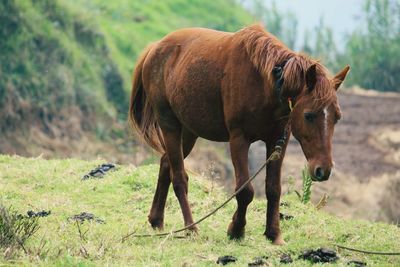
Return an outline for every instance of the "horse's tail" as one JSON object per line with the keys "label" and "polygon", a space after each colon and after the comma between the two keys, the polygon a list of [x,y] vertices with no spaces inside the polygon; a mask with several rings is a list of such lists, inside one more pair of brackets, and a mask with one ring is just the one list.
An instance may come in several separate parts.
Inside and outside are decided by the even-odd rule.
{"label": "horse's tail", "polygon": [[140,138],[142,139],[154,149],[160,153],[164,153],[165,147],[161,130],[155,118],[154,112],[150,104],[147,99],[145,91],[143,85],[142,74],[142,70],[145,59],[151,49],[153,45],[147,46],[147,48],[139,58],[135,67],[133,75],[133,81],[131,94],[129,116],[129,120],[132,126],[136,129],[139,134]]}

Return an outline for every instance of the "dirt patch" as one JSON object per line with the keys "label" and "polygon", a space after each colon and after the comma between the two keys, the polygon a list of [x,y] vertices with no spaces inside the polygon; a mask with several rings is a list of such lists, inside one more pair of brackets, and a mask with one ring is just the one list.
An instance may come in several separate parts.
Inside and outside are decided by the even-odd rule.
{"label": "dirt patch", "polygon": [[337,261],[339,258],[336,253],[335,251],[323,248],[320,248],[316,250],[306,250],[298,257],[301,259],[307,260],[312,262],[313,263],[329,263]]}
{"label": "dirt patch", "polygon": [[75,215],[72,216],[68,218],[68,221],[73,221],[82,223],[85,221],[93,221],[100,224],[104,224],[105,222],[104,220],[98,217],[93,214],[86,212],[82,212],[82,213]]}
{"label": "dirt patch", "polygon": [[294,216],[286,214],[280,213],[279,212],[279,216],[280,220],[290,220],[294,219]]}
{"label": "dirt patch", "polygon": [[256,257],[252,262],[248,263],[248,265],[249,267],[260,266],[268,266],[267,259],[269,258],[266,256],[262,256],[260,257]]}
{"label": "dirt patch", "polygon": [[227,265],[229,263],[233,263],[237,261],[237,258],[233,256],[228,255],[226,256],[222,256],[217,259],[216,263],[222,265]]}
{"label": "dirt patch", "polygon": [[35,212],[31,210],[27,212],[27,214],[29,218],[42,217],[46,217],[50,215],[51,213],[50,209],[49,211],[44,211],[44,210],[37,212]]}
{"label": "dirt patch", "polygon": [[82,177],[81,180],[86,180],[92,178],[103,178],[103,177],[106,173],[107,172],[111,170],[115,170],[116,167],[115,164],[110,163],[106,163],[97,167],[92,170],[87,174]]}
{"label": "dirt patch", "polygon": [[363,267],[368,265],[364,262],[356,260],[350,260],[352,261],[348,261],[347,264],[348,265],[350,265],[356,267]]}
{"label": "dirt patch", "polygon": [[293,262],[293,260],[289,254],[282,254],[280,258],[280,263],[287,264],[289,264]]}
{"label": "dirt patch", "polygon": [[400,165],[400,125],[392,125],[378,130],[370,136],[369,140],[369,144],[373,146],[378,150],[384,154],[384,160],[388,163],[396,165]]}

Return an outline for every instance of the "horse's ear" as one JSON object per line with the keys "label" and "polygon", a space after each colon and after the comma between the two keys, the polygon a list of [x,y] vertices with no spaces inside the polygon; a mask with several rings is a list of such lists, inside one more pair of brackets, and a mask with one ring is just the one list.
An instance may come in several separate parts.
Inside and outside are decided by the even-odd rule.
{"label": "horse's ear", "polygon": [[350,66],[348,65],[345,67],[337,74],[336,75],[333,80],[334,85],[335,89],[335,90],[339,90],[338,89],[346,77],[350,69]]}
{"label": "horse's ear", "polygon": [[310,92],[313,90],[316,84],[317,78],[316,68],[316,64],[312,64],[307,70],[305,76],[306,84],[309,91]]}

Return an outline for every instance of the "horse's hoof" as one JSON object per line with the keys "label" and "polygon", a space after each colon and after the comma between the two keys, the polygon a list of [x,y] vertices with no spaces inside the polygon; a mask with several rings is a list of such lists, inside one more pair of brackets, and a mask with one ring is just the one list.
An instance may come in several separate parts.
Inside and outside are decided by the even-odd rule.
{"label": "horse's hoof", "polygon": [[277,238],[274,240],[272,242],[273,245],[277,245],[282,246],[286,244],[286,242],[280,237],[278,238]]}
{"label": "horse's hoof", "polygon": [[199,232],[198,228],[195,226],[193,226],[186,230],[186,236],[197,236]]}
{"label": "horse's hoof", "polygon": [[198,227],[195,225],[193,226],[189,228],[188,227],[188,231],[192,232],[193,233],[198,233]]}
{"label": "horse's hoof", "polygon": [[271,241],[273,245],[285,245],[286,243],[283,239],[281,235],[282,234],[275,235],[271,235],[265,234],[267,238],[267,239]]}
{"label": "horse's hoof", "polygon": [[151,218],[149,215],[148,220],[154,230],[163,230],[164,228],[163,218]]}
{"label": "horse's hoof", "polygon": [[229,239],[234,240],[239,240],[244,238],[245,234],[245,228],[243,227],[239,228],[241,229],[236,229],[238,228],[234,226],[233,222],[231,222],[228,228],[227,234],[229,238]]}

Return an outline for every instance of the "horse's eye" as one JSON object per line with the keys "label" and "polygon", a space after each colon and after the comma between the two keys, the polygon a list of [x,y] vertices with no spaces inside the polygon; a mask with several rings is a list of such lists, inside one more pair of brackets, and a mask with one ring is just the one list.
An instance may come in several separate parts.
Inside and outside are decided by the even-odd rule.
{"label": "horse's eye", "polygon": [[305,120],[309,122],[313,122],[314,121],[316,117],[316,113],[309,112],[305,112],[304,115]]}

